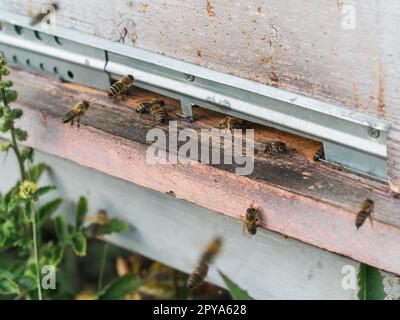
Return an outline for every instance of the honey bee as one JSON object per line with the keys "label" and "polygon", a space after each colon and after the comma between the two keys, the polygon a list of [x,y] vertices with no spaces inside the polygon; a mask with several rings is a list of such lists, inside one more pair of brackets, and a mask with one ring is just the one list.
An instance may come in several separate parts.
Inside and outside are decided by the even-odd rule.
{"label": "honey bee", "polygon": [[[43,7],[42,11],[31,17],[30,26],[34,26],[42,22],[45,17],[50,14],[52,10],[50,8],[52,7],[54,11],[58,10],[59,9],[59,5],[57,3],[53,3],[49,5],[44,7]],[[45,12],[42,12],[47,8],[49,9]],[[50,20],[48,20],[47,23],[50,23]]]}
{"label": "honey bee", "polygon": [[323,147],[321,148],[314,154],[313,159],[314,161],[318,161],[326,159],[325,158],[324,148]]}
{"label": "honey bee", "polygon": [[104,225],[108,224],[108,218],[106,210],[100,209],[96,214],[90,217],[90,224],[86,229],[86,234],[88,238],[94,238],[99,236]]}
{"label": "honey bee", "polygon": [[209,268],[208,265],[203,263],[198,266],[192,273],[189,277],[187,283],[189,291],[190,290],[194,290],[196,289],[202,284],[208,273]]}
{"label": "honey bee", "polygon": [[112,85],[109,89],[108,92],[108,96],[116,98],[118,96],[125,96],[129,88],[133,85],[134,81],[134,77],[132,75],[128,75],[123,77]]}
{"label": "honey bee", "polygon": [[208,244],[203,253],[200,260],[200,265],[202,264],[206,264],[208,265],[212,263],[214,258],[217,256],[221,249],[222,245],[222,239],[219,237],[217,237],[214,239]]}
{"label": "honey bee", "polygon": [[368,199],[367,199],[362,203],[361,208],[356,217],[355,226],[356,224],[357,229],[359,229],[363,224],[367,218],[367,216],[370,220],[372,226],[373,222],[372,219],[372,215],[374,207],[374,203],[372,200]]}
{"label": "honey bee", "polygon": [[158,99],[159,98],[155,98],[147,102],[143,102],[139,104],[140,105],[136,108],[136,112],[142,114],[151,112],[150,111],[150,106],[153,104],[158,104],[162,106],[166,105],[165,104],[164,100]]}
{"label": "honey bee", "polygon": [[199,264],[197,268],[191,274],[188,279],[188,289],[193,290],[197,288],[202,284],[208,273],[209,266],[221,250],[222,244],[222,240],[220,237],[216,237],[208,244],[201,255]]}
{"label": "honey bee", "polygon": [[161,103],[154,103],[150,105],[149,110],[150,113],[153,117],[153,125],[156,120],[161,123],[164,123],[168,121],[169,117],[168,118],[168,113]]}
{"label": "honey bee", "polygon": [[259,217],[259,208],[254,208],[253,204],[251,204],[249,208],[246,211],[246,215],[244,220],[243,229],[244,234],[247,234],[251,236],[256,234],[260,218]]}
{"label": "honey bee", "polygon": [[91,101],[90,99],[88,100],[82,100],[75,104],[71,110],[63,117],[63,123],[67,123],[70,122],[72,127],[76,118],[79,129],[80,126],[80,118],[83,116],[90,106]]}
{"label": "honey bee", "polygon": [[245,125],[246,121],[244,120],[229,116],[227,116],[219,122],[219,128],[222,128],[230,130],[232,133],[233,129],[243,129]]}
{"label": "honey bee", "polygon": [[287,152],[287,148],[285,143],[280,141],[271,141],[266,144],[266,146],[264,152],[269,153],[285,153]]}

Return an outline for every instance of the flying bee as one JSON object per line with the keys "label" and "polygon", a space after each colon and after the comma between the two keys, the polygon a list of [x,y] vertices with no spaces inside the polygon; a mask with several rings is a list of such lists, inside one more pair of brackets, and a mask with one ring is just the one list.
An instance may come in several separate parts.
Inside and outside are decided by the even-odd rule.
{"label": "flying bee", "polygon": [[204,281],[208,273],[209,268],[208,265],[203,263],[198,266],[192,273],[189,277],[187,283],[188,289],[190,290],[194,290],[198,288]]}
{"label": "flying bee", "polygon": [[150,105],[149,110],[150,113],[153,117],[153,125],[156,120],[161,123],[164,123],[168,121],[169,120],[168,113],[164,107],[161,103],[154,103]]}
{"label": "flying bee", "polygon": [[244,234],[247,234],[251,236],[256,234],[260,218],[259,217],[259,208],[254,208],[254,207],[252,203],[249,208],[246,211],[246,213],[243,226],[243,230]]}
{"label": "flying bee", "polygon": [[222,246],[222,240],[220,237],[216,237],[208,244],[203,253],[200,260],[200,265],[203,264],[207,264],[207,265],[211,264],[220,251]]}
{"label": "flying bee", "polygon": [[324,148],[322,147],[314,154],[313,159],[314,161],[318,161],[326,159],[325,158]]}
{"label": "flying bee", "polygon": [[92,101],[93,100],[90,99],[86,100],[82,100],[75,104],[71,110],[63,117],[63,123],[67,123],[70,122],[72,127],[76,118],[78,125],[78,129],[80,126],[80,119],[85,113],[88,109]]}
{"label": "flying bee", "polygon": [[[56,3],[52,3],[52,4],[44,6],[42,9],[42,11],[33,16],[32,17],[30,23],[31,26],[34,26],[42,22],[43,21],[44,23],[44,18],[49,15],[53,12],[59,9],[59,5]],[[45,22],[48,24],[50,24],[51,19],[50,19]]]}
{"label": "flying bee", "polygon": [[132,75],[128,75],[121,78],[121,79],[117,81],[109,88],[108,92],[108,96],[116,98],[118,96],[125,96],[129,88],[133,85],[134,81],[134,77]]}
{"label": "flying bee", "polygon": [[102,234],[101,233],[103,226],[107,224],[109,220],[108,219],[107,213],[104,209],[100,209],[96,214],[90,217],[90,224],[86,229],[86,234],[88,238],[93,238],[97,237]]}
{"label": "flying bee", "polygon": [[374,203],[372,200],[368,199],[367,199],[362,203],[361,208],[356,217],[355,226],[356,224],[357,229],[359,229],[363,224],[367,218],[367,216],[370,220],[372,226],[373,222],[372,219],[372,215],[374,208]]}
{"label": "flying bee", "polygon": [[153,98],[152,100],[140,103],[138,107],[136,108],[136,112],[142,114],[151,112],[150,111],[150,106],[153,104],[158,104],[162,106],[166,105],[165,104],[165,101],[158,98]]}
{"label": "flying bee", "polygon": [[266,144],[266,146],[264,152],[269,153],[285,153],[287,152],[287,148],[285,143],[280,141],[271,141]]}
{"label": "flying bee", "polygon": [[243,129],[247,121],[229,116],[227,116],[219,122],[219,128],[222,128],[230,130],[231,132],[235,129]]}

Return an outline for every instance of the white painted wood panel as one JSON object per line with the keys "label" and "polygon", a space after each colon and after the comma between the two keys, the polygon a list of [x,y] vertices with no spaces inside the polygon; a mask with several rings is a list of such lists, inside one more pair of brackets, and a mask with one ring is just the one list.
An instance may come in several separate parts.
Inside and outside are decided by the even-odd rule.
{"label": "white painted wood panel", "polygon": [[[67,199],[65,210],[70,212],[73,208],[73,203],[81,195],[86,195],[89,199],[91,213],[103,207],[112,215],[117,215],[127,220],[132,226],[130,232],[108,238],[112,242],[186,272],[191,272],[196,265],[198,257],[204,246],[214,235],[222,235],[224,242],[223,250],[210,271],[209,280],[221,286],[221,280],[216,272],[216,267],[224,272],[242,287],[248,289],[252,296],[259,299],[356,299],[356,290],[344,290],[341,285],[343,277],[342,268],[347,265],[357,268],[358,263],[346,258],[269,231],[261,230],[253,238],[249,239],[242,235],[242,223],[165,194],[158,193],[97,172],[91,169],[80,167],[74,163],[38,152],[37,160],[47,162],[53,170],[47,180],[57,185],[59,195]],[[17,169],[11,153],[5,164],[0,166],[0,191],[4,191],[12,185],[17,177]],[[4,157],[0,157],[1,164]]]}

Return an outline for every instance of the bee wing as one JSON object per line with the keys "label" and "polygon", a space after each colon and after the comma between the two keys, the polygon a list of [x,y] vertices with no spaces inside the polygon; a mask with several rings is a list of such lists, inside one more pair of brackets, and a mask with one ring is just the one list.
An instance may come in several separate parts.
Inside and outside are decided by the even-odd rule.
{"label": "bee wing", "polygon": [[242,233],[246,238],[250,239],[252,236],[248,231],[247,227],[245,222],[243,222],[243,228]]}
{"label": "bee wing", "polygon": [[160,106],[167,112],[171,112],[176,108],[174,108],[171,106],[163,105],[165,106]]}

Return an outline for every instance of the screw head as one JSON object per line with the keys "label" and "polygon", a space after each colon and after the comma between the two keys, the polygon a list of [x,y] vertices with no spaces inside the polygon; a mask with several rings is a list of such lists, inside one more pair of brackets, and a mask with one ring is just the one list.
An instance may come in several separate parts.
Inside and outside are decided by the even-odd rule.
{"label": "screw head", "polygon": [[379,138],[380,134],[380,131],[379,130],[372,127],[370,127],[369,126],[368,131],[369,136],[376,139]]}
{"label": "screw head", "polygon": [[196,79],[195,78],[193,75],[188,74],[184,74],[184,77],[187,81],[192,82]]}

